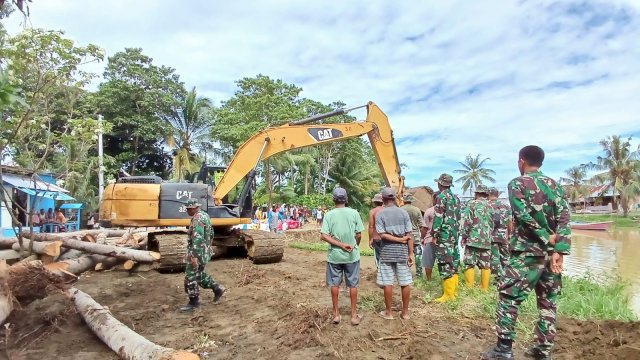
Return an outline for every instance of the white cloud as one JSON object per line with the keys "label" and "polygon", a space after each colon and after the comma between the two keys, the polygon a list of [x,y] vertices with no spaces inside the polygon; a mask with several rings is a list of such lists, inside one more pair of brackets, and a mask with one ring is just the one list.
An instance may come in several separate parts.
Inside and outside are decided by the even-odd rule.
{"label": "white cloud", "polygon": [[520,3],[497,1],[471,2],[403,2],[237,1],[230,3],[199,1],[120,1],[98,2],[52,0],[31,5],[33,26],[65,29],[69,36],[82,43],[92,42],[105,47],[109,55],[126,47],[139,46],[159,63],[174,67],[189,87],[194,85],[217,102],[226,99],[234,92],[233,80],[261,73],[303,86],[305,96],[326,102],[341,100],[352,106],[375,100],[389,116],[399,144],[400,159],[409,165],[407,176],[410,184],[430,184],[441,171],[453,171],[466,154],[480,153],[491,158],[490,164],[496,171],[499,185],[516,175],[515,156],[520,147],[534,142],[547,150],[547,170],[557,178],[562,169],[594,159],[599,149],[596,141],[609,134],[640,134],[640,45],[640,1],[634,0],[575,2],[529,1]]}

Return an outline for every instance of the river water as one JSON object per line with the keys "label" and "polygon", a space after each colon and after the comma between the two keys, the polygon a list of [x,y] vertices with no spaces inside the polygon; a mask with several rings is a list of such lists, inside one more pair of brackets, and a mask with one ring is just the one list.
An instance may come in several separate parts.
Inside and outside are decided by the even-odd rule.
{"label": "river water", "polygon": [[636,314],[640,315],[640,229],[634,230],[612,230],[608,232],[600,231],[580,231],[572,230],[572,237],[571,256],[565,257],[564,271],[568,276],[580,276],[589,273],[599,276],[605,276],[611,274],[617,274],[631,283],[630,294],[632,298],[631,305]]}

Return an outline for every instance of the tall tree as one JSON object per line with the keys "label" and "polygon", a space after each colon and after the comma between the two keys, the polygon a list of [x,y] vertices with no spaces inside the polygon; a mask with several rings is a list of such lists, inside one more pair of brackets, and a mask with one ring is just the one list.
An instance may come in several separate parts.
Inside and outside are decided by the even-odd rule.
{"label": "tall tree", "polygon": [[166,138],[167,145],[173,148],[174,154],[173,165],[174,177],[177,181],[181,181],[187,173],[192,173],[198,170],[198,161],[195,151],[198,148],[207,148],[211,144],[210,137],[211,119],[209,115],[212,104],[210,99],[202,97],[198,97],[194,86],[186,95],[180,107],[174,116],[167,119],[172,127],[172,133]]}
{"label": "tall tree", "polygon": [[110,57],[103,75],[105,80],[99,87],[96,97],[97,106],[106,119],[113,123],[112,132],[105,137],[105,153],[116,158],[132,176],[138,173],[168,176],[167,169],[171,169],[171,158],[163,149],[163,140],[173,133],[169,121],[175,114],[180,105],[180,99],[184,98],[186,91],[174,69],[164,66],[155,65],[152,58],[143,54],[141,48],[128,48]]}
{"label": "tall tree", "polygon": [[603,152],[603,156],[598,156],[595,164],[593,163],[589,164],[589,168],[599,171],[603,171],[602,173],[595,175],[596,180],[604,181],[610,185],[613,190],[613,207],[617,210],[617,196],[620,196],[620,201],[624,216],[628,216],[630,195],[633,193],[629,187],[633,178],[634,172],[637,168],[637,163],[640,152],[640,149],[633,150],[631,143],[632,138],[630,137],[624,140],[618,135],[613,135],[601,140],[600,143]]}
{"label": "tall tree", "polygon": [[568,185],[569,189],[568,195],[571,201],[574,202],[581,198],[586,199],[590,192],[589,186],[587,184],[587,174],[585,166],[575,166],[565,170],[566,177],[563,177],[560,179],[561,183]]}
{"label": "tall tree", "polygon": [[462,182],[462,187],[463,193],[468,190],[471,195],[476,187],[486,181],[493,183],[495,183],[495,179],[491,175],[495,175],[495,171],[491,169],[486,168],[485,164],[490,158],[481,159],[481,155],[479,153],[474,157],[468,154],[464,162],[458,163],[464,168],[453,171],[455,173],[463,175],[455,182]]}

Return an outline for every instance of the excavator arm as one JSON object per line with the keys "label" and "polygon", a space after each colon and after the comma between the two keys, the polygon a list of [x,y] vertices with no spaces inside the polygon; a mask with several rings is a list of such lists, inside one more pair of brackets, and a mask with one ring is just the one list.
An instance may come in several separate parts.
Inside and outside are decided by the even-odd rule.
{"label": "excavator arm", "polygon": [[342,109],[325,114],[321,114],[280,126],[266,129],[254,135],[241,145],[228,165],[227,169],[215,189],[213,195],[214,201],[219,205],[224,197],[247,175],[253,172],[260,162],[274,155],[291,150],[349,139],[367,134],[369,139],[386,185],[396,189],[399,203],[402,204],[402,197],[404,190],[404,183],[396,151],[393,135],[387,117],[376,104],[370,102],[366,105],[367,114],[366,120],[348,123],[338,123],[307,125],[309,123],[345,113],[361,107],[346,110]]}

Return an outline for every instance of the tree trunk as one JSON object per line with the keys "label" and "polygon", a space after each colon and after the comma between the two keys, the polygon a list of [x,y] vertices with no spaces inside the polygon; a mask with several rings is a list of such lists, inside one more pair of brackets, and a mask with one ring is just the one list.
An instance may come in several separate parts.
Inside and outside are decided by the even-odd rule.
{"label": "tree trunk", "polygon": [[100,339],[123,359],[130,360],[198,360],[199,356],[193,353],[166,348],[155,344],[133,331],[119,321],[106,309],[92,299],[89,295],[75,288],[72,288],[67,291],[72,298],[78,311],[91,329]]}
{"label": "tree trunk", "polygon": [[[27,251],[31,246],[33,251],[37,254],[44,255],[48,255],[56,258],[60,255],[61,251],[62,241],[42,242],[28,240],[28,242],[22,244],[22,249]],[[21,250],[20,244],[16,243],[12,247],[13,250],[17,251]]]}
{"label": "tree trunk", "polygon": [[5,261],[0,260],[0,325],[2,325],[11,312],[13,308],[13,298],[10,291],[7,281],[9,276],[9,267]]}
{"label": "tree trunk", "polygon": [[310,174],[309,165],[305,168],[304,183],[304,195],[308,195],[309,176]]}
{"label": "tree trunk", "polygon": [[75,259],[85,254],[84,252],[78,250],[72,249],[67,249],[66,251],[61,254],[58,258],[59,261]]}
{"label": "tree trunk", "polygon": [[160,259],[160,254],[161,253],[115,246],[109,245],[85,242],[71,239],[64,239],[62,242],[63,246],[72,249],[80,250],[85,252],[118,258],[126,260],[132,260],[142,262],[153,262]]}
{"label": "tree trunk", "polygon": [[[101,271],[110,269],[115,266],[123,262],[122,261],[121,259],[113,258],[114,257],[109,257],[105,259],[104,260],[97,263],[94,268],[95,271]],[[124,263],[129,262],[133,262],[130,260],[128,260]]]}
{"label": "tree trunk", "polygon": [[16,238],[0,238],[0,249],[12,249],[13,244],[18,242]]}
{"label": "tree trunk", "polygon": [[65,272],[77,275],[95,267],[97,263],[103,263],[112,264],[120,262],[122,261],[118,259],[100,255],[91,255],[87,254],[77,258],[52,263],[44,266],[46,269],[55,274],[61,276]]}
{"label": "tree trunk", "polygon": [[268,209],[271,209],[272,205],[272,196],[273,188],[272,177],[270,169],[270,163],[268,159],[265,161],[266,173],[267,181],[268,201]]}
{"label": "tree trunk", "polygon": [[58,233],[42,233],[30,234],[27,232],[22,233],[23,237],[31,239],[32,238],[36,241],[56,241],[61,240],[67,238],[77,238],[79,239],[85,236],[89,235],[95,238],[99,235],[104,233],[106,237],[120,237],[129,232],[130,231],[124,230],[83,230],[78,232]]}

